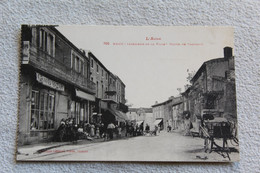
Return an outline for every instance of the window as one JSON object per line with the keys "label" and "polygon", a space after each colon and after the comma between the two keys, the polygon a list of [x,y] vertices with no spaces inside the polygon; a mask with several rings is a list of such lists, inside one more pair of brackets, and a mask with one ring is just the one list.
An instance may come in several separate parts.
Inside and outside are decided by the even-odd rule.
{"label": "window", "polygon": [[75,121],[76,124],[80,124],[85,120],[84,117],[85,117],[84,114],[85,110],[84,106],[85,107],[84,103],[77,102],[75,101],[71,101],[71,102],[70,108],[71,116]]}
{"label": "window", "polygon": [[97,74],[99,71],[99,67],[97,63],[96,68]]}
{"label": "window", "polygon": [[72,50],[71,57],[71,68],[77,72],[80,73],[84,74],[84,62],[83,58],[82,58],[79,56],[73,51]]}
{"label": "window", "polygon": [[91,59],[91,68],[93,68],[93,63],[94,65],[93,59]]}
{"label": "window", "polygon": [[99,84],[97,80],[96,87],[96,95],[98,98],[98,84]]}
{"label": "window", "polygon": [[104,76],[104,72],[102,68],[102,78]]}
{"label": "window", "polygon": [[49,91],[41,91],[41,92],[34,90],[32,90],[31,101],[31,121],[30,130],[43,130],[54,129],[54,121],[55,103],[55,98],[54,93],[50,93]]}
{"label": "window", "polygon": [[40,29],[39,36],[39,47],[45,52],[50,55],[54,57],[55,55],[55,35],[49,32],[44,29]]}
{"label": "window", "polygon": [[106,80],[108,80],[108,74],[106,72]]}
{"label": "window", "polygon": [[103,83],[102,86],[102,96],[100,97],[105,98],[103,96],[104,92],[103,87],[104,89]]}
{"label": "window", "polygon": [[93,81],[93,77],[91,77],[91,81]]}

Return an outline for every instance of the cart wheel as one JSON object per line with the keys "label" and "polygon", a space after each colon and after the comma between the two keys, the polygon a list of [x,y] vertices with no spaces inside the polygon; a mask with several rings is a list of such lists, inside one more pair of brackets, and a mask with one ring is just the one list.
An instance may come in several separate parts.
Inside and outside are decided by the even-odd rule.
{"label": "cart wheel", "polygon": [[211,141],[207,136],[204,141],[204,151],[208,153],[209,153],[211,149],[210,150],[211,145]]}

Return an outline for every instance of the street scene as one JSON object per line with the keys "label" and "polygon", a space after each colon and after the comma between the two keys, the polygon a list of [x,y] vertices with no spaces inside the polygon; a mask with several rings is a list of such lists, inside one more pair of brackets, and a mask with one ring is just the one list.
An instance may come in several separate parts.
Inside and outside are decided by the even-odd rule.
{"label": "street scene", "polygon": [[16,155],[17,161],[121,161],[174,162],[231,162],[239,160],[239,144],[237,126],[236,93],[235,84],[235,57],[233,53],[233,28],[177,27],[103,27],[22,25],[20,82],[18,138]]}

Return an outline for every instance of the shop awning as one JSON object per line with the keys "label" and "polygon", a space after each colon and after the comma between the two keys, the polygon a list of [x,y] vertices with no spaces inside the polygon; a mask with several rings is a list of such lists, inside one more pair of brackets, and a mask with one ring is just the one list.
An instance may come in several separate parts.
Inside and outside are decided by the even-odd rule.
{"label": "shop awning", "polygon": [[138,121],[137,120],[136,125],[140,126],[144,121]]}
{"label": "shop awning", "polygon": [[82,91],[78,89],[75,89],[76,96],[86,100],[93,101],[95,101],[95,96]]}
{"label": "shop awning", "polygon": [[117,110],[111,109],[107,109],[116,117],[114,118],[118,121],[126,121],[127,119],[126,113],[125,115],[123,112]]}
{"label": "shop awning", "polygon": [[162,121],[162,120],[163,119],[157,119],[157,121],[156,119],[154,123],[152,124],[157,125]]}

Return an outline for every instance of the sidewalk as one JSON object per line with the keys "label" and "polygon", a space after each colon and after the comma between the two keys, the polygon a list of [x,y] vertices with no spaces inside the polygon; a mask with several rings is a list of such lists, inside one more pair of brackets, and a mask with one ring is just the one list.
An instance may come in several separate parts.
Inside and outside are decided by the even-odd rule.
{"label": "sidewalk", "polygon": [[62,146],[71,144],[73,142],[50,142],[48,143],[42,143],[27,145],[17,147],[17,155],[25,155],[27,156],[32,155],[34,154],[43,152],[50,149],[55,148]]}

